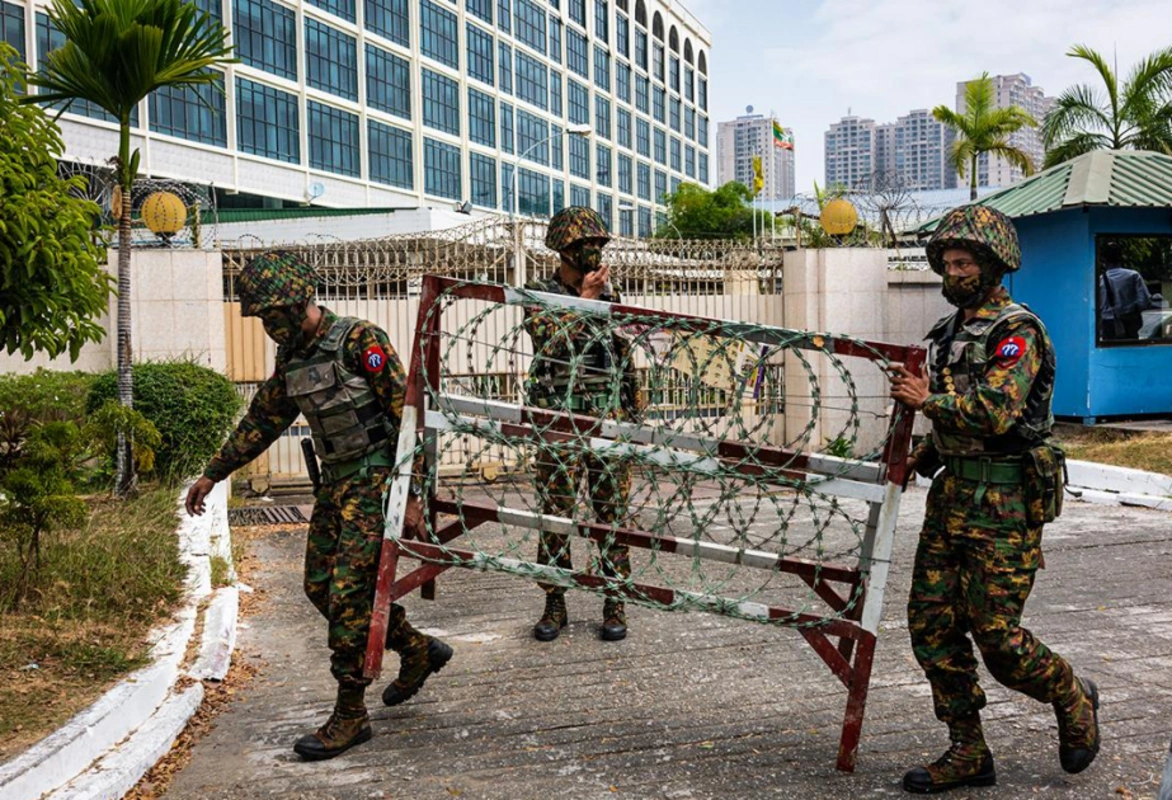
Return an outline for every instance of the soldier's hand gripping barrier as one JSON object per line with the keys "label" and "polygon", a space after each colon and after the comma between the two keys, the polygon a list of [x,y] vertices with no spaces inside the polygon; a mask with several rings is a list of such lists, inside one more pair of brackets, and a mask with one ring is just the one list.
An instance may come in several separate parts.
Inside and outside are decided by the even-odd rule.
{"label": "soldier's hand gripping barrier", "polygon": [[[895,361],[918,373],[924,350],[757,324],[723,321],[427,275],[424,282],[393,482],[387,499],[387,524],[365,670],[368,677],[378,677],[390,603],[421,586],[428,594],[436,577],[453,566],[508,573],[547,585],[575,588],[664,610],[702,611],[796,629],[849,691],[837,767],[854,768],[913,422],[912,410],[888,402],[886,372]],[[425,532],[406,538],[402,521],[412,479],[424,485]],[[593,542],[574,563],[569,554],[574,539]]]}

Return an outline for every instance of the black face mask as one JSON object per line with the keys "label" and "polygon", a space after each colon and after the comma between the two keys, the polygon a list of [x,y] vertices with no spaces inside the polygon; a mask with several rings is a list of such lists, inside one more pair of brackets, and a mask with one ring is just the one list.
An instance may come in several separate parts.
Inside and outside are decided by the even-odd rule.
{"label": "black face mask", "polygon": [[267,335],[279,346],[291,345],[295,347],[299,345],[304,336],[303,327],[306,316],[306,310],[303,305],[283,308],[266,310],[260,314],[262,324]]}
{"label": "black face mask", "polygon": [[584,274],[589,274],[596,271],[601,268],[603,245],[586,243],[580,246],[573,263],[574,267]]}
{"label": "black face mask", "polygon": [[983,266],[977,275],[963,276],[944,275],[943,280],[942,294],[951,305],[961,309],[974,309],[982,305],[989,292],[999,284],[1003,276]]}

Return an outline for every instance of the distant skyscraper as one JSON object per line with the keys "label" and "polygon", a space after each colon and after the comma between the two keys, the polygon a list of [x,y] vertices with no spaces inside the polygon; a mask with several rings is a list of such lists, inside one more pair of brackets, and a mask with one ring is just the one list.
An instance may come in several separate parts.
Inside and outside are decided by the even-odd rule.
{"label": "distant skyscraper", "polygon": [[[1038,128],[1024,127],[1010,136],[1009,143],[1028,154],[1036,169],[1040,169],[1045,155],[1041,137],[1040,127],[1046,115],[1053,106],[1054,98],[1046,96],[1043,89],[1032,85],[1031,78],[1023,73],[992,76],[995,106],[1003,109],[1015,104],[1031,115],[1039,124]],[[1012,165],[1002,157],[983,154],[978,161],[978,185],[985,186],[1006,187],[1022,179],[1024,175],[1021,169]],[[956,111],[963,114],[966,108],[965,97],[966,82],[959,82],[957,86]]]}
{"label": "distant skyscraper", "polygon": [[904,187],[913,191],[948,189],[957,187],[957,173],[948,165],[948,154],[956,135],[952,129],[936,120],[927,109],[918,109],[898,118],[892,126],[892,171],[898,175]]}
{"label": "distant skyscraper", "polygon": [[[729,181],[736,180],[751,188],[753,184],[753,156],[761,156],[765,184],[760,197],[764,199],[780,199],[793,197],[796,192],[794,165],[794,150],[781,148],[774,143],[773,124],[774,118],[756,114],[748,114],[731,121],[718,123],[716,150],[718,183],[723,184]],[[785,132],[792,137],[792,129],[784,128]]]}
{"label": "distant skyscraper", "polygon": [[863,189],[869,186],[876,161],[876,124],[874,120],[848,116],[833,124],[825,135],[825,186],[839,185],[849,188]]}

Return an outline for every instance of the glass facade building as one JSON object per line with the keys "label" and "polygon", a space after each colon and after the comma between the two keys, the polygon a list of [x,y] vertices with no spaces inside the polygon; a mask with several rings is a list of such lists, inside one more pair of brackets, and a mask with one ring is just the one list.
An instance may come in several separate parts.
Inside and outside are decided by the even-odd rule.
{"label": "glass facade building", "polygon": [[[312,184],[317,205],[409,207],[469,202],[478,210],[548,215],[571,203],[596,207],[616,229],[649,233],[667,192],[685,181],[708,182],[708,31],[687,10],[657,0],[197,0],[229,28],[240,63],[228,66],[213,86],[159,91],[141,103],[132,121],[135,144],[143,150],[142,171],[281,201],[305,202]],[[63,39],[49,24],[43,0],[0,1],[0,35],[29,63],[36,64]],[[75,104],[61,119],[67,158],[94,161],[108,159],[117,129],[104,111]],[[589,135],[568,133],[573,125],[590,125]]]}

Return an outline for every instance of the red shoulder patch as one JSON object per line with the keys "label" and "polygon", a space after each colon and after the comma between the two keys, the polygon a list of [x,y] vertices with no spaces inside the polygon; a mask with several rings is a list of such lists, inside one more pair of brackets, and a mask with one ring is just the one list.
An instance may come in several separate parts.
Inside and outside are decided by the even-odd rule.
{"label": "red shoulder patch", "polygon": [[367,348],[363,353],[362,359],[366,371],[370,373],[378,373],[385,367],[387,360],[387,356],[381,346],[374,345]]}
{"label": "red shoulder patch", "polygon": [[1027,344],[1023,337],[1017,336],[1011,336],[1001,341],[996,347],[994,351],[994,357],[1006,364],[1010,364],[1014,363],[1022,357],[1027,352]]}

